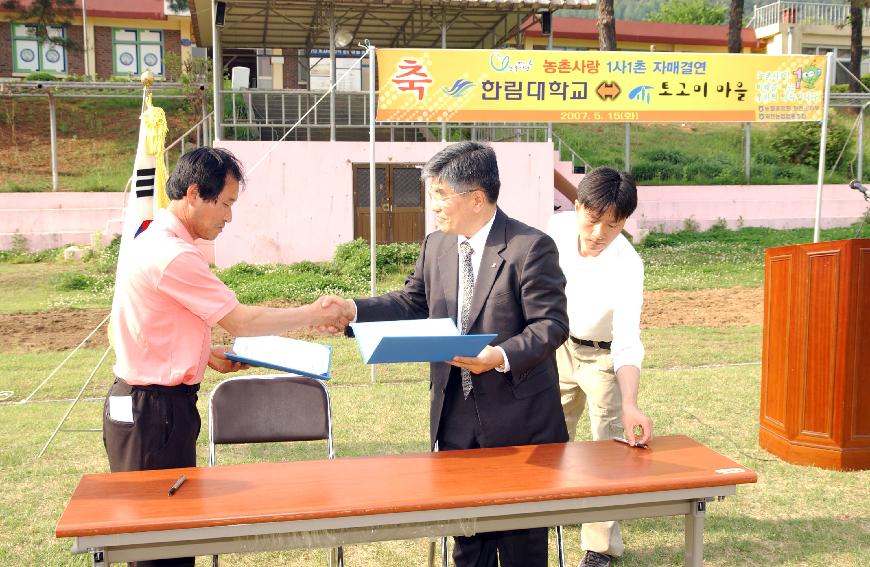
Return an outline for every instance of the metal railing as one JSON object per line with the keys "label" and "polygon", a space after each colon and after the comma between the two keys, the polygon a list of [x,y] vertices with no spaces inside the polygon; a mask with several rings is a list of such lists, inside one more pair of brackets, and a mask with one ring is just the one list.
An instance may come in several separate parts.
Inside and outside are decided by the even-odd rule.
{"label": "metal railing", "polygon": [[[788,24],[815,25],[843,26],[848,24],[850,8],[849,4],[830,4],[824,3],[791,1],[787,2],[778,1],[762,6],[755,6],[751,21],[755,30],[762,27],[783,23]],[[864,26],[870,26],[870,8],[864,8]]]}
{"label": "metal railing", "polygon": [[178,160],[170,160],[170,154],[172,150],[176,150],[179,157],[190,149],[211,145],[211,134],[213,126],[213,120],[214,112],[210,112],[171,143],[165,146],[164,155],[168,170],[171,163]]}
{"label": "metal railing", "polygon": [[587,173],[593,167],[569,145],[565,142],[553,131],[552,137],[556,151],[559,152],[559,159],[562,160],[563,152],[567,152],[569,156],[575,173],[582,167],[583,173]]}
{"label": "metal railing", "polygon": [[[222,91],[226,108],[223,127],[230,137],[237,139],[280,139],[289,128],[297,127],[286,139],[298,141],[328,140],[330,132],[329,106],[321,105],[308,112],[323,93],[304,90],[280,90],[244,89],[233,91]],[[542,124],[514,123],[448,123],[443,125],[407,122],[376,125],[376,137],[382,141],[437,141],[443,138],[449,141],[474,140],[495,142],[508,141],[538,142],[547,140],[547,126]],[[338,140],[367,140],[369,123],[369,94],[365,92],[336,92],[336,131]]]}

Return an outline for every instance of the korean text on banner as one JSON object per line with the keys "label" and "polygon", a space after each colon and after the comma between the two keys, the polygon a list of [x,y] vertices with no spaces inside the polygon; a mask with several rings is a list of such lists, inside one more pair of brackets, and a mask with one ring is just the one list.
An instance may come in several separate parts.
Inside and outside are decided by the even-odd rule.
{"label": "korean text on banner", "polygon": [[789,122],[822,120],[824,98],[825,56],[783,55],[561,51],[476,50],[425,50],[381,49],[377,53],[380,90],[377,121],[426,122],[592,122]]}

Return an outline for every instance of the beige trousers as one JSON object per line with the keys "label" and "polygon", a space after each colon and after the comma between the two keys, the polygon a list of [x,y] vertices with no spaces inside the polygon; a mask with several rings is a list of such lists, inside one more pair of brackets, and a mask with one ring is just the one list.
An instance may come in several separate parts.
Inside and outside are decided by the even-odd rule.
{"label": "beige trousers", "polygon": [[[621,392],[615,376],[611,354],[606,350],[575,344],[570,338],[557,351],[557,362],[560,381],[561,402],[564,412],[570,440],[575,440],[576,428],[584,408],[588,408],[591,424],[591,432],[593,440],[609,439],[623,436],[624,432],[621,420]],[[583,550],[598,552],[613,556],[622,556],[624,549],[619,523],[614,521],[583,524],[581,531],[581,546]]]}

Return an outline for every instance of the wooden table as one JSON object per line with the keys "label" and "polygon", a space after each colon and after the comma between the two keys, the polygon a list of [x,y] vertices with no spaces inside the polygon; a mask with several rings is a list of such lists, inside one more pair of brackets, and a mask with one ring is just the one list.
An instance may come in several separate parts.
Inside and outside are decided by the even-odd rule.
{"label": "wooden table", "polygon": [[[685,515],[686,566],[702,566],[705,502],[736,493],[736,484],[756,482],[756,474],[686,436],[656,437],[645,451],[612,441],[585,442],[385,456],[84,475],[56,527],[57,538],[75,537],[72,553],[90,553],[94,565],[137,560],[311,547],[330,547],[363,542],[441,536],[644,517]],[[188,479],[173,497],[166,493],[181,473]]]}

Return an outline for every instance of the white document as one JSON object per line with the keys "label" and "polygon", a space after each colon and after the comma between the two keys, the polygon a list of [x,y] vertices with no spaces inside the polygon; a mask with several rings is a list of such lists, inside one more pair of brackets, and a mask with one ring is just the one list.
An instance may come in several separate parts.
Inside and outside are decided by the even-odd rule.
{"label": "white document", "polygon": [[425,336],[459,336],[459,331],[453,320],[449,318],[439,318],[437,319],[423,319],[388,321],[383,321],[367,323],[355,323],[354,328],[360,327],[366,331],[355,335],[362,352],[370,355],[384,337]]}
{"label": "white document", "polygon": [[233,348],[235,354],[242,361],[255,366],[261,366],[321,378],[328,378],[330,369],[331,351],[331,346],[276,336],[263,336],[259,337],[240,337],[235,340]]}
{"label": "white document", "polygon": [[111,420],[123,423],[133,423],[132,396],[109,396],[109,416]]}

